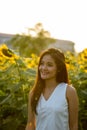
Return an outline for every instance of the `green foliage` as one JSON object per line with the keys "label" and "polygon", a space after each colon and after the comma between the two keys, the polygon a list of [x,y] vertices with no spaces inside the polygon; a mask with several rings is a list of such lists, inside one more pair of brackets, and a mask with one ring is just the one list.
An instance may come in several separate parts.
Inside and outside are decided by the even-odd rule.
{"label": "green foliage", "polygon": [[69,78],[72,85],[76,88],[79,100],[79,130],[86,130],[87,118],[87,49],[83,49],[85,50],[77,55],[79,56],[76,56],[76,57],[71,54],[70,52],[66,54],[66,63],[68,64],[68,68]]}
{"label": "green foliage", "polygon": [[[0,130],[18,130],[22,127],[23,128],[25,128],[25,123],[27,120],[27,105],[28,93],[31,88],[33,85],[36,73],[35,69],[28,68],[26,64],[25,63],[23,58],[20,57],[16,59],[15,58],[13,63],[12,60],[9,64],[9,61],[10,59],[3,63],[3,67],[6,66],[6,68],[4,69],[0,69]],[[2,68],[2,66],[0,63],[0,68]]]}
{"label": "green foliage", "polygon": [[[25,58],[18,56],[13,52],[5,46],[1,47],[0,48],[0,130],[24,130],[27,120],[27,108],[28,98],[28,94],[34,83],[36,74],[36,70],[37,66],[38,58],[36,55],[32,54],[30,58]],[[79,130],[86,130],[87,118],[87,51],[85,48],[85,50],[76,56],[75,56],[69,52],[68,51],[66,55],[65,53],[66,59],[66,63],[68,71],[70,82],[76,89],[78,94],[79,102]]]}
{"label": "green foliage", "polygon": [[45,49],[49,44],[55,41],[54,39],[50,37],[50,33],[49,32],[44,30],[42,25],[43,24],[40,23],[36,24],[34,28],[28,28],[28,34],[24,34],[20,35],[18,34],[13,37],[10,41],[9,40],[7,44],[8,46],[10,45],[13,49],[18,51],[20,56],[29,57],[30,57],[31,54],[34,53],[37,55],[39,55],[41,51]]}

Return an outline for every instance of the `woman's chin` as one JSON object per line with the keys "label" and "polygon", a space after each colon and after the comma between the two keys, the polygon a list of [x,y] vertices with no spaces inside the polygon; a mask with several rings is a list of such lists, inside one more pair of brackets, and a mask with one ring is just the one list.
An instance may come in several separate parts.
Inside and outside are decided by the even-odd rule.
{"label": "woman's chin", "polygon": [[48,78],[45,76],[41,76],[41,78],[44,80]]}

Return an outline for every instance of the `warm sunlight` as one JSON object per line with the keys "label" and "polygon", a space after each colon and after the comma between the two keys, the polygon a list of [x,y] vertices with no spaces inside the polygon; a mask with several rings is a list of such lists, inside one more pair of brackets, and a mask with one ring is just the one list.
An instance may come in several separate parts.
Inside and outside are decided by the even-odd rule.
{"label": "warm sunlight", "polygon": [[65,0],[50,0],[36,0],[38,1],[32,0],[7,0],[9,1],[4,0],[0,0],[0,6],[1,4],[0,11],[0,33],[13,33],[11,34],[19,33],[23,33],[27,31],[27,28],[32,27],[37,23],[40,22],[42,23],[44,28],[51,33],[51,36],[56,38],[58,39],[69,40],[74,42],[75,44],[75,48],[77,52],[81,51],[85,48],[87,48],[87,17],[87,7],[86,0],[82,1],[83,0],[71,0],[73,1]]}

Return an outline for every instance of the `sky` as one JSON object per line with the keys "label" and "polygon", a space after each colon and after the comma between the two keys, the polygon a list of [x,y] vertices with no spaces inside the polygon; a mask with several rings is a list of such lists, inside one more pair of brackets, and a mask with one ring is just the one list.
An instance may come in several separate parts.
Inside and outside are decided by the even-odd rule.
{"label": "sky", "polygon": [[86,2],[87,0],[0,0],[0,33],[7,33],[11,34],[26,33],[28,29],[29,28],[33,28],[38,22],[42,23],[44,29],[50,32],[51,36],[52,37],[63,40],[69,40],[74,42],[75,43],[75,47],[74,45],[76,51],[79,52],[86,48],[87,48],[87,2]]}

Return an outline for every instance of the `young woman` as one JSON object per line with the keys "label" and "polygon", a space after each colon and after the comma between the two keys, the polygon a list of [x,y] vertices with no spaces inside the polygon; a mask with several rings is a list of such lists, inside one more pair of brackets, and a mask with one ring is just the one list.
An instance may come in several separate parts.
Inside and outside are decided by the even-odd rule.
{"label": "young woman", "polygon": [[29,94],[28,120],[26,128],[26,130],[78,130],[78,99],[77,94],[75,88],[69,85],[68,76],[66,67],[64,54],[59,50],[55,48],[51,48],[46,50],[41,54],[38,67],[38,71],[36,79],[36,82],[33,88]]}

